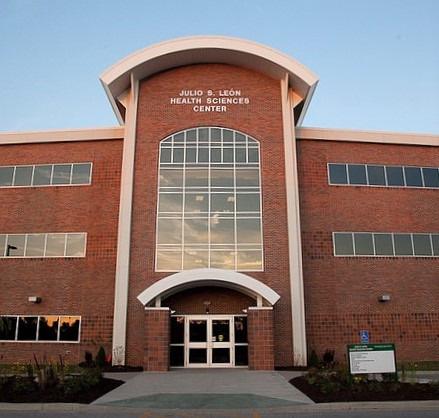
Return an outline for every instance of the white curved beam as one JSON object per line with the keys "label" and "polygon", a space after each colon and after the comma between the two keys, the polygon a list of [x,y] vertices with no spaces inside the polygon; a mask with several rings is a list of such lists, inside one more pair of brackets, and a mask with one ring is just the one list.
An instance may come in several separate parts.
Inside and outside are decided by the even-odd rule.
{"label": "white curved beam", "polygon": [[260,296],[267,301],[270,305],[274,305],[279,299],[280,295],[263,283],[247,275],[233,271],[217,269],[195,269],[176,273],[154,283],[137,296],[138,300],[145,306],[153,301],[157,297],[163,295],[169,295],[173,289],[178,291],[182,288],[194,287],[200,284],[218,284],[228,288],[240,289],[245,293],[256,296]]}

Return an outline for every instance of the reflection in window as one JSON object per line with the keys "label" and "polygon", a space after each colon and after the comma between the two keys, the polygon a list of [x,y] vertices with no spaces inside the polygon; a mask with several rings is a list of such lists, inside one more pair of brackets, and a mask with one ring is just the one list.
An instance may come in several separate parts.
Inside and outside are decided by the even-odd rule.
{"label": "reflection in window", "polygon": [[60,185],[88,185],[91,181],[91,163],[71,163],[67,164],[51,164],[39,165],[17,166],[8,166],[0,167],[0,187],[22,187]]}
{"label": "reflection in window", "polygon": [[263,270],[259,144],[255,139],[241,133],[223,128],[197,128],[178,133],[163,140],[160,145],[159,192],[158,206],[156,268],[160,271],[174,271],[206,267],[236,270]]}
{"label": "reflection in window", "polygon": [[345,164],[329,163],[328,168],[329,184],[334,185],[352,185],[375,186],[433,188],[439,188],[439,168],[404,166],[364,165],[366,164]]}
{"label": "reflection in window", "polygon": [[359,232],[333,232],[334,254],[337,256],[362,256],[417,257],[439,257],[439,234],[399,233],[381,233]]}
{"label": "reflection in window", "polygon": [[24,257],[28,258],[35,257],[85,257],[86,243],[86,233],[54,233],[52,234],[0,234],[0,257]]}
{"label": "reflection in window", "polygon": [[80,326],[81,318],[77,316],[20,316],[4,315],[6,316],[0,316],[0,320],[2,324],[0,328],[0,341],[36,341],[55,342],[59,341],[70,342],[78,342],[80,337]]}

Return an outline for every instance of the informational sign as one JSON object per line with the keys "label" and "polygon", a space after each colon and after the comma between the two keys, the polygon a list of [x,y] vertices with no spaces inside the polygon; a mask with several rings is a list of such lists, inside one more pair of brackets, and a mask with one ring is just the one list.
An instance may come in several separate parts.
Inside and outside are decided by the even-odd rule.
{"label": "informational sign", "polygon": [[362,374],[385,373],[396,373],[395,345],[392,342],[387,344],[370,344],[348,345],[348,353],[350,372],[352,374]]}

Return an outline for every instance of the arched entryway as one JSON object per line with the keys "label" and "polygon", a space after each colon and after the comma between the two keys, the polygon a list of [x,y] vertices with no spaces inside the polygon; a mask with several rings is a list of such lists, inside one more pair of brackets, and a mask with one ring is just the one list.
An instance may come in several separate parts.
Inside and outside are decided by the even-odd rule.
{"label": "arched entryway", "polygon": [[145,305],[145,359],[144,366],[146,370],[166,370],[170,367],[248,367],[252,369],[272,369],[274,364],[273,353],[273,306],[280,297],[277,293],[261,282],[245,274],[217,269],[197,269],[174,274],[157,282],[143,291],[137,298]]}

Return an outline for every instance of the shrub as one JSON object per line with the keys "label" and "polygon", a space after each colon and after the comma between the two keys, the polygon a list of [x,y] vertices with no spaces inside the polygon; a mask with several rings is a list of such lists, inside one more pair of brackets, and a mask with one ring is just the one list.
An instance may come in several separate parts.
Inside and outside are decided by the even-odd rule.
{"label": "shrub", "polygon": [[106,355],[105,350],[103,346],[101,346],[97,354],[95,359],[95,363],[97,367],[102,368],[106,365]]}
{"label": "shrub", "polygon": [[316,368],[319,366],[319,362],[317,354],[315,351],[316,350],[312,350],[309,357],[309,366],[315,368]]}

